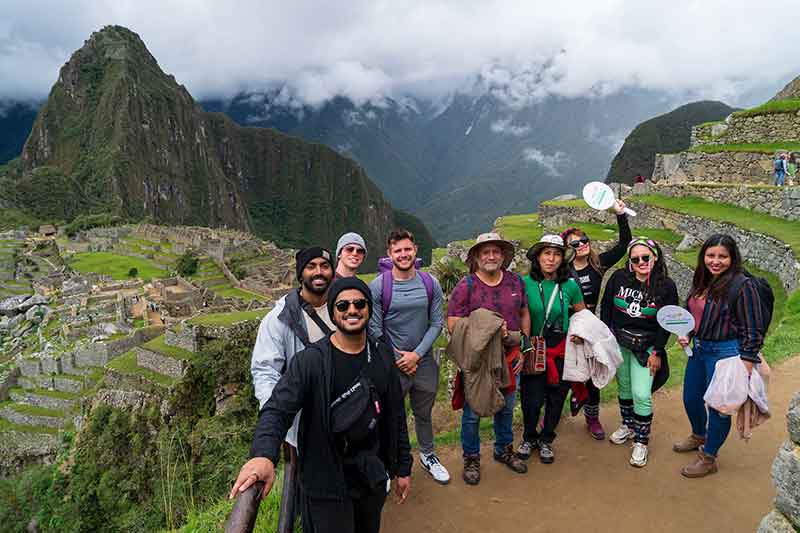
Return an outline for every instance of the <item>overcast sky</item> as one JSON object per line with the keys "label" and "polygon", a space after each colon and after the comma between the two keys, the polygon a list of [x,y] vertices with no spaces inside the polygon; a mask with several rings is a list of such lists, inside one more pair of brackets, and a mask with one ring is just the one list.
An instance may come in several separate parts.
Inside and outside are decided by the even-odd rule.
{"label": "overcast sky", "polygon": [[673,0],[669,2],[640,0],[588,0],[452,1],[352,0],[320,1],[89,0],[0,0],[0,98],[44,98],[56,79],[60,67],[91,33],[107,24],[122,24],[139,34],[165,71],[173,74],[198,98],[229,96],[243,89],[257,90],[285,81],[294,98],[315,105],[335,95],[346,95],[358,101],[407,94],[435,97],[473,85],[476,78],[519,103],[549,94],[572,95],[606,93],[629,85],[722,99],[732,104],[751,105],[769,96],[784,83],[800,73],[800,11],[795,0]]}

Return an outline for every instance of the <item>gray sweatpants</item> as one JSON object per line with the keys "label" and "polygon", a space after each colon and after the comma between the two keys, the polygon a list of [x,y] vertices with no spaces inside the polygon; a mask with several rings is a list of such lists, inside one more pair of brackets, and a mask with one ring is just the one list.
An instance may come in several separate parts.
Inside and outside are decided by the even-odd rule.
{"label": "gray sweatpants", "polygon": [[422,454],[429,454],[434,452],[434,439],[431,414],[436,397],[439,379],[439,366],[432,354],[423,357],[420,361],[415,375],[410,377],[400,371],[404,398],[407,393],[411,402],[411,406],[415,421],[415,427],[419,449]]}

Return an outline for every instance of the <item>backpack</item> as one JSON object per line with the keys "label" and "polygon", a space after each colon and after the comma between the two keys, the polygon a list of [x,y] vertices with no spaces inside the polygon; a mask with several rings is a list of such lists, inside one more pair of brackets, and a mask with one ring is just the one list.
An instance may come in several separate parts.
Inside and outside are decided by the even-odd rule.
{"label": "backpack", "polygon": [[743,271],[742,275],[738,276],[732,280],[728,300],[728,307],[732,309],[735,305],[741,289],[743,285],[748,279],[752,280],[757,292],[762,315],[765,319],[765,328],[764,333],[766,334],[768,330],[773,316],[774,300],[775,299],[773,291],[768,281],[764,278],[753,275],[746,271]]}
{"label": "backpack", "polygon": [[[393,277],[391,273],[393,265],[390,258],[386,257],[381,257],[378,262],[378,265],[382,283],[381,305],[383,313],[383,319],[384,321],[390,306],[392,297]],[[415,261],[414,267],[422,280],[428,300],[428,313],[430,317],[430,308],[433,297],[433,278],[429,273],[421,270],[422,260],[418,258]]]}
{"label": "backpack", "polygon": [[774,168],[777,172],[778,171],[784,170],[784,161],[779,158],[774,160]]}

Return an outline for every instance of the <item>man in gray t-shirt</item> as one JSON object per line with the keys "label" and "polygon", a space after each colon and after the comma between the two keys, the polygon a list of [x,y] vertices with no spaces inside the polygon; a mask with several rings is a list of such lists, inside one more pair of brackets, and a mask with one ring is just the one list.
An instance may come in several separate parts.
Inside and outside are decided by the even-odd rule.
{"label": "man in gray t-shirt", "polygon": [[[381,337],[395,349],[396,364],[401,373],[401,382],[405,393],[409,394],[420,452],[420,462],[436,481],[442,484],[448,483],[451,477],[434,452],[433,433],[431,413],[436,397],[439,379],[439,366],[433,355],[432,348],[441,331],[443,324],[443,294],[439,282],[428,273],[416,271],[415,264],[417,249],[413,235],[405,230],[396,230],[389,236],[387,251],[393,265],[392,269],[376,277],[370,284],[373,301],[373,312],[369,325],[369,334],[376,338]],[[389,307],[385,314],[383,307],[385,281],[382,276],[391,276],[391,295]]]}

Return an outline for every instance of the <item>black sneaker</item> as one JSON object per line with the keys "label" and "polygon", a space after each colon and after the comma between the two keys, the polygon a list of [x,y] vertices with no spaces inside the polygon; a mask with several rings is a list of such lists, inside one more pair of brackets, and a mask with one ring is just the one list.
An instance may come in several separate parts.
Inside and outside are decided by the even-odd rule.
{"label": "black sneaker", "polygon": [[545,464],[550,464],[554,462],[555,456],[551,444],[541,441],[538,444],[540,461]]}

